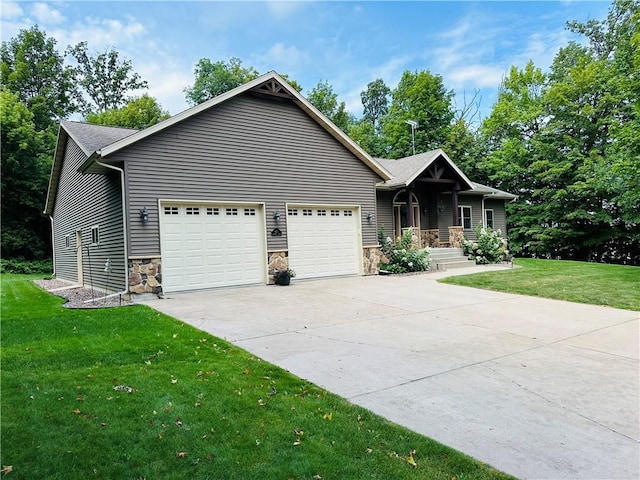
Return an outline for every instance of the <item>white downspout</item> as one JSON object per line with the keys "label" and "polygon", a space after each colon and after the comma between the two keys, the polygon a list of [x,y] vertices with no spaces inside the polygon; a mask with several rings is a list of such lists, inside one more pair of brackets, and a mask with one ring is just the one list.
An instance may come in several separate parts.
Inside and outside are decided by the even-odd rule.
{"label": "white downspout", "polygon": [[96,159],[96,164],[112,170],[118,171],[120,173],[121,185],[122,210],[124,245],[124,257],[125,279],[125,288],[123,292],[118,292],[121,294],[128,294],[129,292],[128,256],[128,237],[126,209],[125,180],[125,174],[123,169],[112,165],[105,164]]}
{"label": "white downspout", "polygon": [[481,204],[481,208],[482,222],[483,228],[486,228],[486,222],[485,205],[485,201],[486,195],[483,195],[482,198]]}
{"label": "white downspout", "polygon": [[53,275],[56,276],[56,258],[55,241],[54,220],[52,215],[48,215],[50,219],[51,225],[51,238],[52,244],[53,266]]}

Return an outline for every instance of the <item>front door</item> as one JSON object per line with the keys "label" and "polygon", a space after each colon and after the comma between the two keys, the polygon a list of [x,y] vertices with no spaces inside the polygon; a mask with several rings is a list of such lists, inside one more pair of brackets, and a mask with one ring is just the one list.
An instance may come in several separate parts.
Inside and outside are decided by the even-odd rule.
{"label": "front door", "polygon": [[409,214],[409,207],[408,196],[406,191],[402,191],[395,196],[393,204],[394,208],[394,225],[396,238],[399,238],[402,234],[402,229],[410,227],[420,227],[420,206],[416,196],[412,192],[411,207],[413,210],[413,222],[411,222],[411,217]]}

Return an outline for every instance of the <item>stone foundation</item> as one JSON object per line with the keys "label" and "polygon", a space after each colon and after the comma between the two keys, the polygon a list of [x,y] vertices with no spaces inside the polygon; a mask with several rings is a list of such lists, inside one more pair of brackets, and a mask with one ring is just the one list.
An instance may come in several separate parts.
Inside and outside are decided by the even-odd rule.
{"label": "stone foundation", "polygon": [[379,275],[379,266],[381,262],[387,262],[387,258],[385,256],[382,252],[380,247],[374,246],[376,247],[363,247],[363,271],[364,275]]}
{"label": "stone foundation", "polygon": [[455,248],[463,248],[463,242],[464,238],[463,227],[461,226],[449,226],[449,243],[450,247]]}
{"label": "stone foundation", "polygon": [[274,271],[279,269],[279,271],[288,269],[289,265],[288,260],[288,251],[274,251],[267,253],[268,277],[268,284],[274,284]]}
{"label": "stone foundation", "polygon": [[158,294],[162,293],[162,283],[161,262],[161,258],[152,258],[148,259],[130,259],[128,262],[129,284],[129,291],[136,294],[151,293]]}
{"label": "stone foundation", "polygon": [[440,246],[439,233],[439,229],[432,229],[428,230],[421,230],[421,242],[423,247],[426,246],[432,248],[439,248]]}

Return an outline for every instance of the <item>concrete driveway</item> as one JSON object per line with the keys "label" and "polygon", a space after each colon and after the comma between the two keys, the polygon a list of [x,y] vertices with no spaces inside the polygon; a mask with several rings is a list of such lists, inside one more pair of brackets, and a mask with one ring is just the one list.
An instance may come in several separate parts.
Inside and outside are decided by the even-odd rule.
{"label": "concrete driveway", "polygon": [[169,295],[167,299],[145,302],[150,306],[233,343],[265,359],[404,426],[453,447],[522,479],[639,479],[639,314],[635,312],[437,284],[437,273],[411,276],[337,278],[311,281],[293,281],[290,287],[260,286]]}

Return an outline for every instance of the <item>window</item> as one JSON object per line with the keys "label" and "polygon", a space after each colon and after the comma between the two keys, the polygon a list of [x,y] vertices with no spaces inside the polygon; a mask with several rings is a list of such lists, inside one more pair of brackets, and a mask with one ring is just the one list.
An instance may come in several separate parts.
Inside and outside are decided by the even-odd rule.
{"label": "window", "polygon": [[350,210],[344,210],[343,215],[346,216],[350,217],[353,216],[353,212]]}
{"label": "window", "polygon": [[339,216],[340,212],[339,210],[331,210],[331,216]]}
{"label": "window", "polygon": [[231,216],[237,216],[238,214],[238,209],[236,208],[226,208],[225,211],[226,215]]}
{"label": "window", "polygon": [[219,215],[219,208],[217,208],[207,207],[207,215]]}
{"label": "window", "polygon": [[91,229],[91,245],[95,245],[99,244],[100,239],[99,226],[93,226]]}
{"label": "window", "polygon": [[71,248],[70,235],[71,234],[67,234],[66,236],[65,234],[65,248]]}
{"label": "window", "polygon": [[288,209],[288,215],[291,216],[297,216],[298,214],[298,210],[296,209]]}
{"label": "window", "polygon": [[256,210],[253,208],[245,208],[244,211],[244,215],[247,216],[255,216],[256,214]]}
{"label": "window", "polygon": [[178,207],[169,207],[165,206],[164,209],[164,214],[167,215],[178,215],[179,211],[178,212]]}
{"label": "window", "polygon": [[472,230],[471,206],[458,206],[459,218],[459,225],[463,226],[463,230]]}
{"label": "window", "polygon": [[317,216],[326,216],[326,210],[322,209],[318,209],[320,210],[317,210]]}
{"label": "window", "polygon": [[311,216],[312,214],[312,210],[310,209],[303,209],[303,216]]}
{"label": "window", "polygon": [[198,207],[186,207],[186,214],[189,215],[199,215],[200,213],[200,208]]}
{"label": "window", "polygon": [[490,228],[493,229],[494,227],[494,212],[492,209],[489,209],[485,210],[485,226]]}

